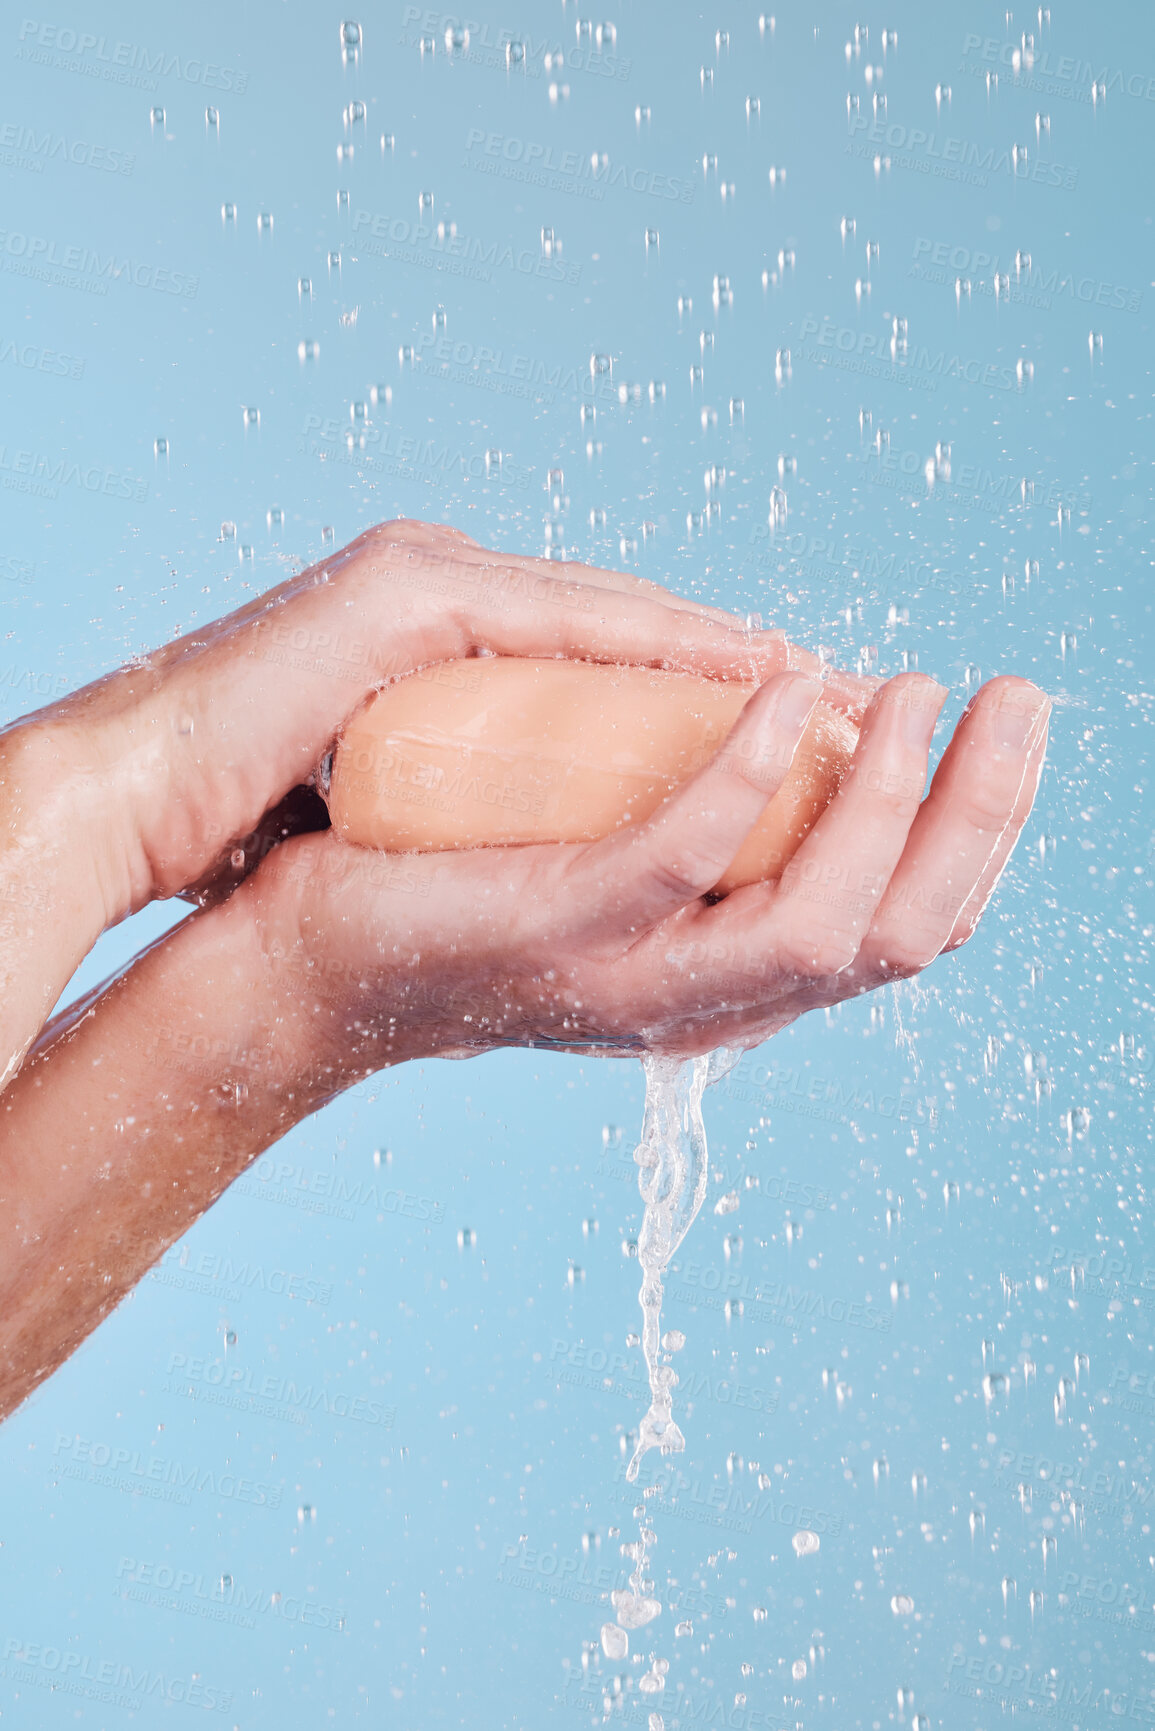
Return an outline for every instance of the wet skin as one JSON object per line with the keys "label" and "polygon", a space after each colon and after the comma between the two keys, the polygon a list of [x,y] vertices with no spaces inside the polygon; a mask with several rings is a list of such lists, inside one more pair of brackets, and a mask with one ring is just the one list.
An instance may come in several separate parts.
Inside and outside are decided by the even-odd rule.
{"label": "wet skin", "polygon": [[[1049,701],[1025,679],[993,679],[973,697],[925,793],[931,735],[946,691],[918,673],[879,683],[837,674],[821,683],[816,655],[623,574],[491,553],[457,531],[403,520],[382,525],[230,616],[127,666],[0,733],[0,1230],[0,1414],[10,1411],[49,1374],[256,1156],[329,1098],[376,1070],[419,1056],[466,1057],[504,1045],[692,1055],[721,1044],[754,1046],[805,1012],[913,974],[972,935],[1029,812],[1044,758]],[[349,845],[332,832],[307,782],[343,724],[388,677],[479,654],[634,663],[755,686],[719,752],[646,819],[601,840],[395,856]],[[774,796],[820,695],[862,725],[839,789],[775,882],[747,884],[720,900],[710,894]],[[44,1025],[63,988],[100,933],[153,900],[180,894],[200,905],[110,982]]]}

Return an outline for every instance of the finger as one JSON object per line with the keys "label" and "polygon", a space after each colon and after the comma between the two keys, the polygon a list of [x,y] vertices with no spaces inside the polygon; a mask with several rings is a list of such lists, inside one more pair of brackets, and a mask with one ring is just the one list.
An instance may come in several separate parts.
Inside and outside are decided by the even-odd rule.
{"label": "finger", "polygon": [[[546,575],[561,576],[596,587],[640,594],[661,601],[672,608],[698,614],[731,626],[745,628],[745,618],[729,610],[696,601],[672,591],[655,581],[634,574],[611,570],[573,561],[553,561],[532,557],[506,559],[503,555],[500,562],[518,564]],[[494,555],[475,545],[475,552],[479,563],[495,563]]]}
{"label": "finger", "polygon": [[855,751],[838,791],[785,868],[758,935],[759,947],[774,955],[786,973],[805,979],[837,975],[853,963],[894,869],[901,858],[925,788],[931,737],[948,690],[923,674],[902,674],[886,683],[868,711]]}
{"label": "finger", "polygon": [[[496,557],[474,543],[463,555],[482,567],[516,566],[553,579],[561,577],[584,585],[636,594],[657,600],[674,610],[690,612],[742,631],[750,628],[743,617],[726,610],[682,596],[647,578],[570,561],[551,561],[530,557],[506,556]],[[877,689],[885,682],[880,678],[855,674],[832,667],[814,653],[788,640],[782,631],[772,631],[766,635],[780,638],[788,651],[783,665],[822,677],[827,684],[824,700],[843,711],[858,716],[865,710]]]}
{"label": "finger", "polygon": [[1025,821],[1040,769],[1050,703],[1044,692],[1027,680],[1007,677],[990,681],[975,695],[943,758],[863,949],[861,960],[882,978],[916,973],[942,951],[967,909],[977,917]]}
{"label": "finger", "polygon": [[716,884],[784,779],[822,688],[819,681],[787,672],[773,678],[749,700],[720,750],[705,768],[676,791],[646,823],[633,832],[621,832],[584,850],[569,874],[569,900],[580,909],[595,908],[599,938],[618,939],[649,930],[685,904],[702,896]]}
{"label": "finger", "polygon": [[118,752],[132,759],[127,822],[134,848],[152,862],[152,893],[173,894],[211,867],[220,844],[202,834],[208,810],[218,838],[247,835],[271,807],[307,778],[342,724],[369,694],[393,677],[485,648],[499,654],[621,662],[759,682],[790,664],[790,650],[782,633],[749,633],[644,595],[600,588],[507,563],[477,565],[424,526],[403,522],[368,531],[347,548],[239,610],[75,693],[59,707],[61,720],[108,724]]}
{"label": "finger", "polygon": [[1047,726],[1045,722],[1029,754],[1027,768],[1011,819],[999,840],[993,856],[984,868],[977,886],[960,913],[943,948],[949,952],[967,942],[974,932],[1018,841],[1034,801],[1046,756]]}

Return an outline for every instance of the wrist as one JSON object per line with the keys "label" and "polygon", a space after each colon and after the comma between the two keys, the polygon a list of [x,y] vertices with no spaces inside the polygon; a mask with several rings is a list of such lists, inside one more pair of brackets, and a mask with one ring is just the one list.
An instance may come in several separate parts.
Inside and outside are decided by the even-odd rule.
{"label": "wrist", "polygon": [[35,887],[41,904],[51,904],[85,952],[101,933],[152,899],[151,879],[136,823],[136,798],[130,766],[106,723],[77,720],[59,713],[50,718],[27,719],[0,736],[0,774],[4,786],[0,849],[7,864]]}
{"label": "wrist", "polygon": [[0,972],[5,982],[0,1001],[0,1090],[9,1083],[81,961],[108,925],[127,911],[124,861],[115,796],[111,798],[96,768],[78,748],[76,732],[54,721],[34,720],[0,732]]}

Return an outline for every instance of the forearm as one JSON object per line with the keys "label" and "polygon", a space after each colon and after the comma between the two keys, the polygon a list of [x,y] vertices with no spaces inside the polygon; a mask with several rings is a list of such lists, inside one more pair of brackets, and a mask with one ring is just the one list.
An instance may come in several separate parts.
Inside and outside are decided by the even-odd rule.
{"label": "forearm", "polygon": [[0,1417],[9,1412],[58,1366],[255,1157],[352,1078],[309,1055],[309,996],[300,976],[271,992],[266,939],[245,886],[223,907],[189,917],[75,1016],[66,1014],[46,1035],[0,1102]]}
{"label": "forearm", "polygon": [[108,794],[98,765],[75,754],[71,729],[23,723],[0,734],[0,1091],[8,1085],[75,970],[110,921],[110,886],[120,873],[111,855],[115,847],[105,808]]}

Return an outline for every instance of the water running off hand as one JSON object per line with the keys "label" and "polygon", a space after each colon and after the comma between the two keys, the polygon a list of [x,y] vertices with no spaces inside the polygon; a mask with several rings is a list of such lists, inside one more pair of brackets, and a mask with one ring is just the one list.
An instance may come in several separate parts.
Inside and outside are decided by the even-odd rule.
{"label": "water running off hand", "polygon": [[671,1365],[662,1362],[663,1346],[667,1358],[685,1343],[680,1334],[661,1339],[662,1283],[670,1262],[700,1210],[707,1189],[708,1159],[701,1099],[706,1086],[730,1070],[741,1054],[723,1049],[687,1061],[650,1055],[645,1056],[646,1095],[641,1140],[635,1153],[644,1212],[637,1253],[642,1271],[640,1301],[643,1314],[642,1342],[652,1401],[641,1423],[636,1448],[627,1469],[627,1480],[635,1483],[644,1454],[655,1446],[665,1455],[683,1452],[686,1440],[672,1415],[673,1390],[679,1380]]}
{"label": "water running off hand", "polygon": [[[635,1153],[644,1212],[637,1248],[642,1271],[643,1350],[649,1378],[651,1399],[626,1476],[635,1483],[643,1455],[656,1446],[664,1456],[684,1451],[686,1441],[672,1414],[673,1392],[679,1377],[666,1360],[686,1343],[680,1331],[661,1335],[662,1279],[700,1209],[708,1186],[707,1146],[702,1114],[704,1087],[723,1076],[738,1060],[740,1052],[721,1049],[685,1062],[672,1058],[645,1056],[646,1095],[641,1140]],[[628,1655],[631,1632],[643,1628],[659,1615],[662,1607],[648,1578],[649,1551],[657,1537],[645,1519],[644,1505],[635,1511],[641,1518],[639,1541],[620,1547],[634,1565],[627,1588],[610,1593],[617,1622],[602,1625],[601,1647],[608,1658],[621,1661]],[[670,1661],[653,1655],[651,1669],[637,1681],[641,1694],[651,1696],[663,1692]],[[649,1715],[650,1731],[665,1731],[662,1714]]]}

